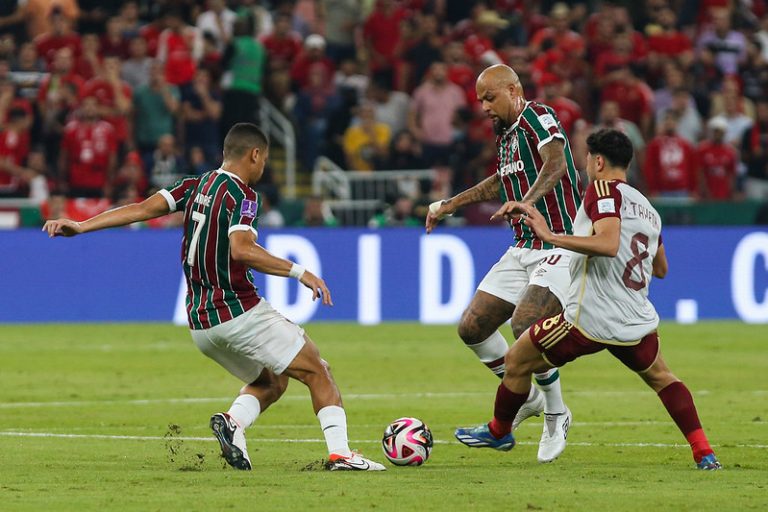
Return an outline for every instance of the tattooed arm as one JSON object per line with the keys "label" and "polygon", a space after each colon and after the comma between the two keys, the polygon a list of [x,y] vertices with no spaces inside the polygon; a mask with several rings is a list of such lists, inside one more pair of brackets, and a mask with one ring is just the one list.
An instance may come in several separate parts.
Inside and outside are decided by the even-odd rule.
{"label": "tattooed arm", "polygon": [[564,141],[558,138],[556,138],[542,146],[539,152],[543,161],[541,169],[535,181],[521,201],[532,205],[553,189],[567,171],[564,149]]}
{"label": "tattooed arm", "polygon": [[494,174],[481,182],[469,189],[464,191],[449,199],[442,202],[439,207],[434,210],[430,209],[426,219],[426,230],[429,234],[441,219],[446,216],[451,215],[459,208],[471,204],[499,198],[499,187],[500,183],[498,174]]}

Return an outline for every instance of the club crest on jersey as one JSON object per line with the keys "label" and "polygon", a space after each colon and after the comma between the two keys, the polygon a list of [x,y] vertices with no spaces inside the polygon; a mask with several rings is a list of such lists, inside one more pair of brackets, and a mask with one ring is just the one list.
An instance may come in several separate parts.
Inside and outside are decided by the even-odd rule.
{"label": "club crest on jersey", "polygon": [[258,210],[258,206],[257,201],[247,200],[249,199],[244,199],[242,203],[241,208],[240,215],[246,217],[255,218]]}

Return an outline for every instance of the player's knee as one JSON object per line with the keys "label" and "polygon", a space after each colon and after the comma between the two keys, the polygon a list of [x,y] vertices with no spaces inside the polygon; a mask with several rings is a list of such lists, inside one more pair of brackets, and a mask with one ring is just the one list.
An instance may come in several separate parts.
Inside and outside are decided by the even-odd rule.
{"label": "player's knee", "polygon": [[516,340],[537,320],[534,318],[529,318],[521,315],[521,317],[513,317],[511,321],[511,327]]}
{"label": "player's knee", "polygon": [[461,320],[458,326],[458,335],[466,345],[473,345],[482,342],[484,339],[480,330],[472,315],[465,312],[462,316]]}
{"label": "player's knee", "polygon": [[526,365],[523,364],[515,354],[515,351],[510,349],[506,353],[504,358],[505,370],[505,374],[510,377],[517,377],[524,376],[527,370]]}

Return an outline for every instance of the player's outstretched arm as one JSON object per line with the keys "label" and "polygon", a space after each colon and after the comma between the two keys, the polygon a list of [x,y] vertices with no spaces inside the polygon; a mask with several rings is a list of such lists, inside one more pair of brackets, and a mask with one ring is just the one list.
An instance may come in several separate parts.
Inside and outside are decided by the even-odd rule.
{"label": "player's outstretched arm", "polygon": [[542,159],[542,165],[539,173],[536,179],[528,191],[523,198],[522,202],[530,204],[534,204],[545,195],[550,192],[567,172],[567,168],[564,149],[564,141],[558,138],[555,138],[540,148],[539,152]]}
{"label": "player's outstretched arm", "polygon": [[563,235],[558,235],[551,232],[542,214],[534,207],[524,204],[520,208],[524,210],[524,222],[535,231],[537,236],[543,241],[568,250],[592,256],[601,256],[614,257],[619,252],[621,221],[616,217],[608,217],[600,219],[593,223],[593,235],[589,236]]}
{"label": "player's outstretched arm", "polygon": [[667,275],[668,271],[668,261],[665,252],[665,248],[663,244],[659,244],[657,251],[652,263],[653,268],[652,275],[655,277],[663,279]]}
{"label": "player's outstretched arm", "polygon": [[452,215],[457,209],[470,204],[499,198],[499,179],[498,174],[494,174],[472,187],[447,200],[432,203],[427,214],[425,225],[427,233],[430,233],[444,217]]}
{"label": "player's outstretched arm", "polygon": [[158,193],[141,202],[109,210],[82,222],[77,222],[64,218],[47,221],[41,230],[48,233],[49,237],[62,236],[69,237],[93,231],[115,227],[123,226],[137,222],[144,221],[168,214],[170,210],[166,199]]}
{"label": "player's outstretched arm", "polygon": [[312,273],[288,260],[275,256],[256,243],[256,235],[250,231],[234,231],[229,235],[230,245],[230,252],[232,259],[262,273],[284,277],[296,277],[305,286],[313,291],[313,300],[321,298],[324,305],[333,305],[330,291],[323,280]]}

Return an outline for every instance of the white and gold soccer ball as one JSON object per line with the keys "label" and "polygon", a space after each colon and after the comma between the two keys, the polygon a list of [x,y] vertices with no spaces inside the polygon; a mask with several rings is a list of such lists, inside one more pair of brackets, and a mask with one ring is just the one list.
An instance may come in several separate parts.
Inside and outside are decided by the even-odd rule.
{"label": "white and gold soccer ball", "polygon": [[432,434],[427,425],[419,419],[408,417],[404,417],[395,420],[386,427],[382,441],[382,448],[387,459],[394,464],[400,466],[419,466],[428,460],[433,446],[433,439]]}

